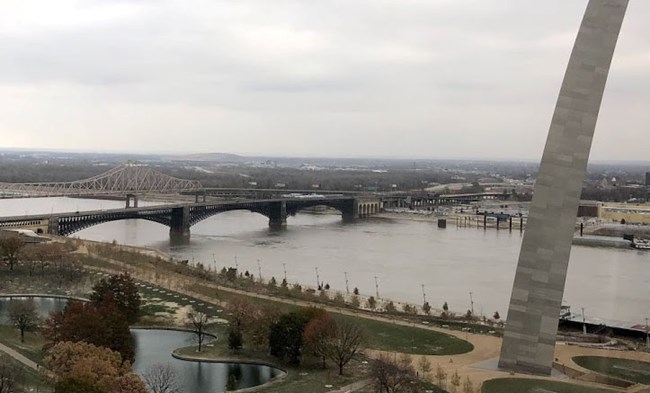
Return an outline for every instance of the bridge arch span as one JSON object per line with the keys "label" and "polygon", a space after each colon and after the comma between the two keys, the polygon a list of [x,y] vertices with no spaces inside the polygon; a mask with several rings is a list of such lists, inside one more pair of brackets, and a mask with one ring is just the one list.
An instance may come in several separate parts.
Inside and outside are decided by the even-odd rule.
{"label": "bridge arch span", "polygon": [[222,208],[221,206],[217,207],[196,206],[190,208],[189,226],[192,226],[200,222],[205,220],[218,214],[223,213],[234,211],[248,211],[252,213],[257,213],[262,215],[270,219],[270,214],[267,208],[259,208],[251,206],[238,206],[234,207]]}
{"label": "bridge arch span", "polygon": [[[169,227],[171,236],[189,236],[191,226],[197,223],[222,212],[238,210],[245,210],[263,215],[268,218],[270,227],[284,226],[288,215],[294,215],[302,209],[318,206],[324,206],[336,209],[341,212],[344,220],[358,218],[360,212],[368,213],[368,206],[363,207],[358,203],[356,198],[336,196],[330,197],[317,196],[310,198],[256,200],[194,204],[175,204],[159,206],[94,211],[43,215],[6,217],[4,221],[0,218],[0,227],[22,227],[37,223],[50,234],[66,236],[95,225],[107,222],[129,219],[143,219],[161,224]],[[375,207],[376,212],[380,206]]]}
{"label": "bridge arch span", "polygon": [[169,218],[164,216],[156,215],[121,214],[109,214],[93,216],[83,215],[68,217],[62,217],[58,219],[58,226],[57,235],[68,236],[75,233],[93,226],[99,225],[110,222],[131,219],[142,219],[170,227],[171,223]]}
{"label": "bridge arch span", "polygon": [[302,210],[315,207],[327,207],[332,208],[338,211],[343,215],[347,214],[349,207],[337,201],[305,201],[294,205],[287,203],[287,215],[293,216]]}

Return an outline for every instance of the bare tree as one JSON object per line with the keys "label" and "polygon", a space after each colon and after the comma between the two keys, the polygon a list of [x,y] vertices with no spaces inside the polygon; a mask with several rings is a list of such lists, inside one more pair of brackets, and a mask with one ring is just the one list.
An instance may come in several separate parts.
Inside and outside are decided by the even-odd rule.
{"label": "bare tree", "polygon": [[461,378],[459,375],[457,370],[455,370],[451,377],[452,393],[456,393],[461,384]]}
{"label": "bare tree", "polygon": [[195,333],[198,346],[198,352],[201,352],[203,342],[207,334],[206,329],[209,318],[207,315],[201,312],[188,313],[188,318],[190,323],[193,327],[193,332]]}
{"label": "bare tree", "polygon": [[9,266],[10,270],[13,270],[15,265],[19,259],[19,255],[24,245],[24,243],[16,236],[8,236],[10,237],[0,238],[0,251],[3,258]]}
{"label": "bare tree", "polygon": [[397,361],[398,365],[403,368],[405,369],[410,368],[412,368],[413,360],[410,354],[406,353],[402,353]]}
{"label": "bare tree", "polygon": [[432,371],[432,367],[431,363],[427,357],[425,356],[421,356],[418,362],[418,367],[419,371],[421,371],[423,380],[424,379],[426,379],[427,374]]}
{"label": "bare tree", "polygon": [[469,378],[470,377],[466,377],[463,384],[463,393],[474,393],[474,391],[473,384]]}
{"label": "bare tree", "polygon": [[24,343],[25,332],[33,330],[37,328],[39,323],[39,317],[34,302],[31,300],[15,300],[10,302],[9,309],[9,318],[12,325],[19,329],[21,336],[21,342]]}
{"label": "bare tree", "polygon": [[18,385],[22,384],[23,376],[23,371],[18,367],[13,365],[3,357],[0,357],[0,393],[13,393],[17,391]]}
{"label": "bare tree", "polygon": [[343,375],[343,368],[360,352],[365,339],[365,334],[358,326],[350,322],[344,320],[336,323],[336,330],[329,350],[327,354],[328,358],[338,365],[339,369],[339,375]]}
{"label": "bare tree", "polygon": [[381,354],[378,359],[374,360],[371,369],[371,376],[374,381],[376,389],[380,392],[392,393],[413,391],[415,385],[411,382],[415,381],[415,372],[413,368],[400,363],[403,363],[392,359],[387,354]]}
{"label": "bare tree", "polygon": [[31,246],[25,247],[21,253],[22,257],[23,263],[28,268],[29,276],[33,276],[33,274],[38,264],[40,257],[38,250],[38,248],[33,245]]}
{"label": "bare tree", "polygon": [[147,386],[152,393],[179,393],[180,391],[177,385],[178,376],[174,367],[169,364],[165,364],[157,363],[147,368],[143,374],[143,378]]}
{"label": "bare tree", "polygon": [[442,389],[445,389],[446,384],[447,376],[448,375],[442,367],[438,364],[436,371],[435,378],[437,381],[438,386]]}
{"label": "bare tree", "polygon": [[70,254],[65,250],[63,245],[59,243],[50,243],[52,244],[43,245],[39,251],[41,253],[42,269],[43,269],[46,262],[54,268],[54,273],[56,277],[58,287],[61,287],[64,277],[68,274],[69,278],[72,278],[72,272],[77,261],[76,256]]}

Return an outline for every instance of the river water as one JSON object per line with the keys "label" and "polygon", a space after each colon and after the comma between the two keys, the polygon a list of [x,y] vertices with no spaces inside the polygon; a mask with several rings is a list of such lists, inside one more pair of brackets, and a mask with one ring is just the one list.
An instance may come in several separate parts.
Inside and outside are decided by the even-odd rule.
{"label": "river water", "polygon": [[[433,222],[371,218],[344,224],[338,215],[299,214],[289,218],[286,230],[270,230],[266,217],[243,210],[218,214],[193,226],[190,243],[185,245],[170,245],[168,227],[142,220],[129,220],[107,223],[86,229],[73,235],[86,239],[157,248],[177,258],[203,263],[214,268],[239,265],[240,271],[248,270],[257,277],[260,267],[263,278],[274,276],[279,282],[284,275],[285,263],[288,281],[315,286],[317,268],[319,280],[337,290],[346,291],[345,272],[348,276],[350,291],[357,286],[362,294],[375,295],[378,289],[379,297],[421,304],[423,300],[422,284],[427,299],[433,307],[440,308],[445,300],[452,311],[463,312],[474,306],[475,313],[490,316],[497,310],[503,317],[506,313],[522,236],[518,231],[448,227],[440,230]],[[584,307],[587,319],[594,322],[605,321],[625,326],[643,322],[645,317],[650,316],[650,253],[640,251],[573,246],[564,300],[575,312]],[[0,216],[122,207],[124,202],[55,198],[0,200]]]}

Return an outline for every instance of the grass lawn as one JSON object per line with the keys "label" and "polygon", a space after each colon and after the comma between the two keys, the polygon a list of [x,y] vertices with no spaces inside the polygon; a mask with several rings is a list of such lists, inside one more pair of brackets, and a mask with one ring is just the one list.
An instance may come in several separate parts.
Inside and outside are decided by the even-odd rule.
{"label": "grass lawn", "polygon": [[646,362],[624,359],[619,359],[606,357],[586,356],[579,356],[572,359],[575,363],[587,369],[610,376],[642,384],[650,385],[650,363]]}
{"label": "grass lawn", "polygon": [[46,342],[40,333],[36,332],[27,332],[25,335],[25,343],[20,343],[20,334],[18,329],[7,325],[0,325],[0,342],[15,350],[34,362],[41,364],[43,355],[42,348]]}
{"label": "grass lawn", "polygon": [[[368,364],[361,361],[353,361],[346,365],[343,376],[338,376],[338,370],[331,362],[326,369],[322,369],[319,361],[311,359],[304,361],[301,367],[282,365],[274,358],[261,351],[242,350],[234,353],[227,349],[223,341],[217,340],[204,348],[200,355],[202,357],[217,359],[227,359],[235,362],[240,359],[245,360],[255,359],[259,361],[271,364],[275,364],[287,371],[287,375],[278,381],[256,389],[256,392],[269,393],[300,393],[304,392],[315,393],[327,392],[347,385],[367,377],[368,370]],[[196,346],[176,350],[177,354],[188,356],[197,356]]]}
{"label": "grass lawn", "polygon": [[412,327],[393,324],[386,322],[335,314],[335,318],[349,321],[357,324],[366,330],[368,338],[368,347],[374,349],[407,353],[421,355],[454,355],[466,353],[473,350],[473,344],[453,336],[429,330]]}
{"label": "grass lawn", "polygon": [[[450,335],[425,329],[393,324],[388,322],[377,321],[361,317],[356,317],[333,313],[334,318],[350,321],[364,328],[368,337],[368,347],[372,349],[421,355],[455,355],[469,352],[473,350],[473,344]],[[255,305],[262,307],[277,307],[283,312],[289,312],[300,308],[290,304],[234,294],[224,291],[219,291],[197,284],[192,289],[207,296],[214,296],[216,301],[227,301],[236,298],[243,298]],[[168,295],[162,295],[158,292],[155,296],[163,299],[176,301],[182,304],[188,304],[187,301],[180,301],[177,297],[171,298],[171,291],[167,291]],[[138,288],[146,296],[153,296],[151,289]],[[215,316],[215,309],[203,311]],[[182,295],[181,299],[186,298]]]}
{"label": "grass lawn", "polygon": [[6,363],[16,367],[21,370],[21,385],[24,389],[24,391],[37,391],[37,387],[39,391],[50,391],[43,388],[50,386],[47,379],[42,377],[38,372],[26,366],[7,355],[0,353],[0,363]]}
{"label": "grass lawn", "polygon": [[615,393],[615,390],[600,389],[582,386],[574,384],[543,380],[529,379],[503,378],[485,381],[482,386],[481,393]]}
{"label": "grass lawn", "polygon": [[212,304],[208,304],[195,298],[170,290],[165,289],[162,287],[142,282],[136,279],[135,281],[138,286],[138,290],[142,298],[142,303],[140,311],[140,316],[150,316],[158,312],[174,312],[174,308],[159,304],[155,302],[166,302],[175,303],[181,307],[190,305],[196,310],[211,315],[215,315],[216,310],[220,309],[220,307],[216,307]]}
{"label": "grass lawn", "polygon": [[347,366],[345,375],[339,376],[335,366],[330,365],[327,369],[320,368],[314,365],[297,369],[288,369],[288,375],[282,380],[268,385],[257,390],[257,392],[268,393],[300,393],[304,392],[317,393],[325,393],[342,387],[365,378],[367,371],[367,365],[357,362],[352,362]]}

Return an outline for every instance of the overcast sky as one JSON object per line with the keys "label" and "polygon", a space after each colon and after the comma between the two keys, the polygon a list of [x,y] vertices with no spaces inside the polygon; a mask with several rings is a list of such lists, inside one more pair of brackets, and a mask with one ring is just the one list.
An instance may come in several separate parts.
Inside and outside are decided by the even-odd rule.
{"label": "overcast sky", "polygon": [[[565,68],[587,0],[122,0],[0,0],[0,147],[37,148],[132,152],[223,152],[259,155],[444,158],[517,158],[539,160]],[[591,160],[649,160],[650,152],[650,0],[631,0],[609,77],[592,152]]]}

